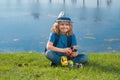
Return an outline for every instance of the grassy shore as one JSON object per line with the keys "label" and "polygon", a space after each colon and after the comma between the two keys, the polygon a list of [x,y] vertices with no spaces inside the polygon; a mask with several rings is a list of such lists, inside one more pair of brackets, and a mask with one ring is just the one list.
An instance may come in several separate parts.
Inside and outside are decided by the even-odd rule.
{"label": "grassy shore", "polygon": [[88,54],[89,60],[89,62],[82,68],[76,68],[58,67],[54,67],[56,68],[50,67],[50,63],[43,54],[35,53],[24,53],[20,52],[22,53],[8,54],[10,53],[4,54],[0,54],[0,80],[120,80],[120,75],[119,77],[120,71],[120,54],[105,53],[101,54]]}

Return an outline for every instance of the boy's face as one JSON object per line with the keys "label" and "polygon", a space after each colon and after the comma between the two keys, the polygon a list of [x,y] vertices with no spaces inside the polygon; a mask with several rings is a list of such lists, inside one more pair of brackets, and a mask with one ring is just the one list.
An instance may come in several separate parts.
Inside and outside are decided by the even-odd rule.
{"label": "boy's face", "polygon": [[68,32],[70,28],[70,23],[68,22],[59,22],[59,29],[61,34],[66,34],[66,32]]}

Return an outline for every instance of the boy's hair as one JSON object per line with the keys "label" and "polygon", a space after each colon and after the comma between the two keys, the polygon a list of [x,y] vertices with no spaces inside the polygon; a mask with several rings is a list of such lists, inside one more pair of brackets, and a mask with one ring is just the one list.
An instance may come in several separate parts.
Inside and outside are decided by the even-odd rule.
{"label": "boy's hair", "polygon": [[[56,22],[53,24],[52,31],[53,32],[57,34],[60,34],[59,25],[60,22]],[[70,27],[67,33],[65,34],[68,36],[72,35],[73,33],[73,28],[71,27],[73,27],[71,22],[69,22]]]}

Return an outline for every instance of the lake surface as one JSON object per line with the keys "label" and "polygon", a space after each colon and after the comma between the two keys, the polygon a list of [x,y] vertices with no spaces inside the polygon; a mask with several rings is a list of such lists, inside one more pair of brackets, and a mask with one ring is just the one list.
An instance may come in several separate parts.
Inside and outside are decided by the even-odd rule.
{"label": "lake surface", "polygon": [[58,15],[61,11],[65,11],[66,15],[70,17],[72,17],[71,18],[73,22],[74,33],[76,34],[78,44],[78,48],[83,51],[88,52],[120,52],[120,1],[118,0],[0,0],[0,53],[5,52],[43,52],[48,39],[49,33],[51,32],[51,28]]}

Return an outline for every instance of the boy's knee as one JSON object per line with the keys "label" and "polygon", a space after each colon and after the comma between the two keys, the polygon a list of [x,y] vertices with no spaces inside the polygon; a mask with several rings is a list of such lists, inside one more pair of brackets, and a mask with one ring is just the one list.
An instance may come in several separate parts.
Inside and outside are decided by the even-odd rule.
{"label": "boy's knee", "polygon": [[51,57],[53,53],[51,50],[47,50],[45,54],[46,57]]}
{"label": "boy's knee", "polygon": [[54,52],[50,50],[47,50],[45,54],[45,55],[52,54]]}
{"label": "boy's knee", "polygon": [[88,61],[88,56],[84,54],[83,53],[84,63],[87,63]]}
{"label": "boy's knee", "polygon": [[85,54],[80,54],[81,57],[83,61],[83,63],[87,63],[88,61],[88,56]]}

